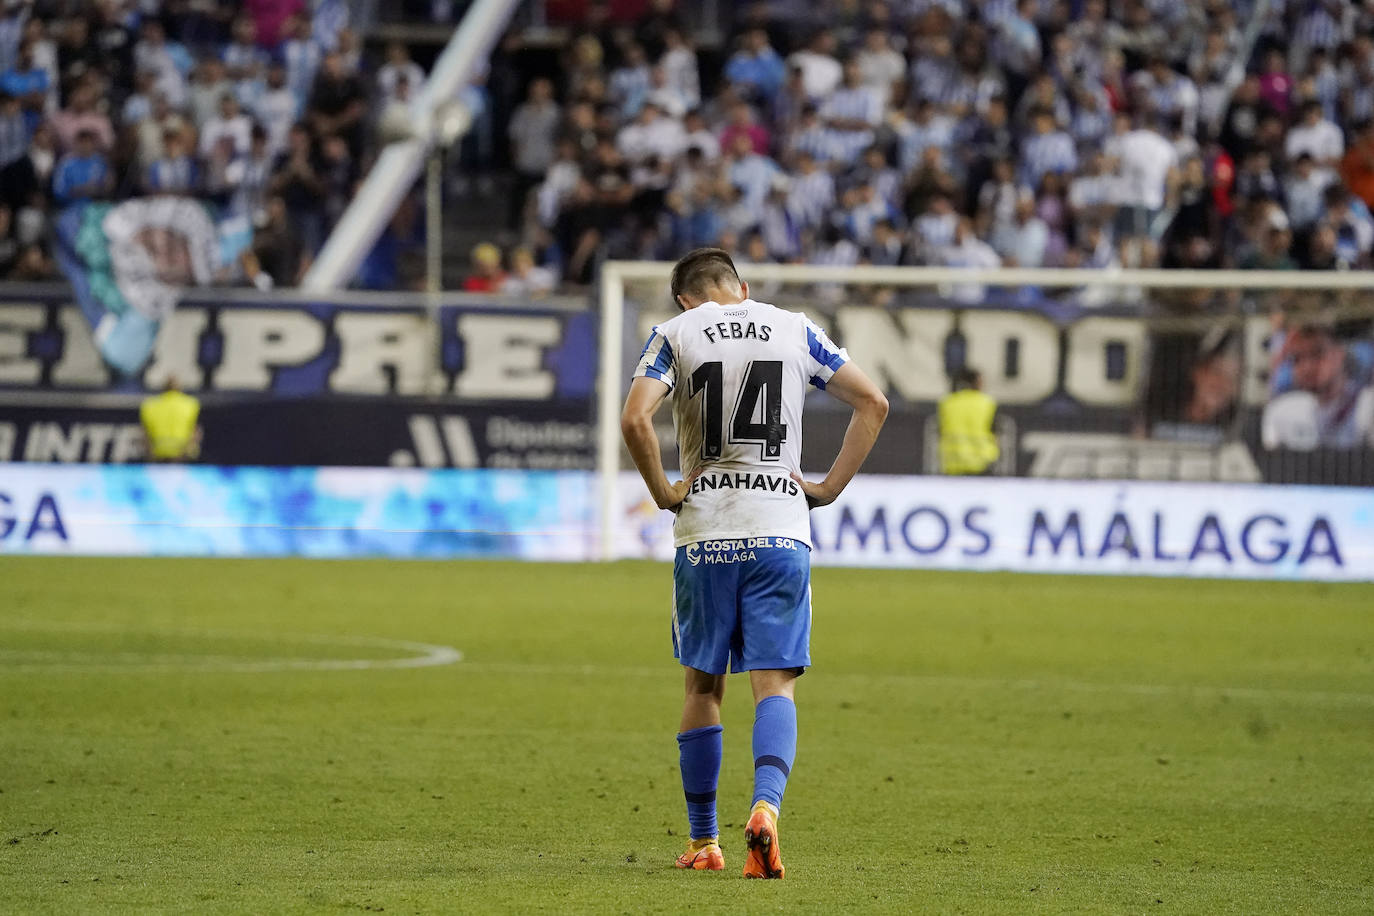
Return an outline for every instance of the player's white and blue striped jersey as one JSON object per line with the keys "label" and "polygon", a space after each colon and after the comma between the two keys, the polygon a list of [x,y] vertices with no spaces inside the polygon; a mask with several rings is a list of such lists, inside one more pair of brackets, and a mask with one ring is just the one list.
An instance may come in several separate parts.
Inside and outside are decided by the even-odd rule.
{"label": "player's white and blue striped jersey", "polygon": [[634,375],[659,380],[670,387],[682,479],[701,469],[673,524],[675,547],[711,538],[785,537],[810,545],[810,525],[805,496],[790,475],[800,470],[803,406],[808,384],[821,389],[849,357],[804,315],[751,300],[729,305],[706,303],[653,328]]}

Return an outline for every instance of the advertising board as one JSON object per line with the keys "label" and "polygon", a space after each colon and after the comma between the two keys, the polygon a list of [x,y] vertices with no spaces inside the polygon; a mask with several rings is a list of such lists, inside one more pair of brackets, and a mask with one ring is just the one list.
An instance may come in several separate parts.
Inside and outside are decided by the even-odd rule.
{"label": "advertising board", "polygon": [[[83,466],[0,464],[0,552],[66,554],[459,558],[506,557],[539,560],[588,560],[597,557],[599,529],[592,472],[358,468],[285,468],[129,465]],[[834,505],[811,512],[814,564],[926,569],[1328,580],[1374,580],[1374,492],[1339,488],[1187,483],[1034,481],[1011,478],[960,479],[869,475],[857,477]],[[618,556],[667,560],[673,556],[672,516],[653,507],[636,473],[621,474]]]}

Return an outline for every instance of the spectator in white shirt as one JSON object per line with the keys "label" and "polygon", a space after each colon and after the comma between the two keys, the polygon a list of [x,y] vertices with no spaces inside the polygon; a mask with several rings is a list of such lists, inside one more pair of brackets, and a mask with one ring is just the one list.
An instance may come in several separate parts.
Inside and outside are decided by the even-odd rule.
{"label": "spectator in white shirt", "polygon": [[572,195],[584,178],[579,161],[579,147],[573,139],[565,137],[557,142],[555,160],[546,172],[544,180],[536,192],[536,212],[540,224],[551,228],[557,221],[564,201]]}
{"label": "spectator in white shirt", "polygon": [[[943,266],[973,269],[994,269],[1002,266],[1001,259],[992,247],[979,239],[967,217],[959,217],[951,243],[938,251],[936,259]],[[986,288],[978,284],[956,284],[949,289],[947,296],[958,303],[977,304],[986,300]]]}
{"label": "spectator in white shirt", "polygon": [[782,172],[772,159],[754,152],[752,143],[746,135],[736,134],[731,150],[731,160],[728,173],[730,183],[741,190],[743,204],[756,210],[761,208],[771,189],[774,178]]}
{"label": "spectator in white shirt", "polygon": [[637,116],[648,95],[650,87],[650,68],[644,48],[637,44],[631,44],[624,49],[624,60],[621,66],[612,71],[607,86],[609,99],[618,107],[622,117],[633,118]]}
{"label": "spectator in white shirt", "polygon": [[819,100],[829,96],[840,83],[843,77],[843,68],[834,55],[836,44],[833,34],[827,29],[822,29],[814,34],[805,48],[790,55],[787,59],[788,67],[798,67],[802,72],[803,87],[811,100]]}
{"label": "spectator in white shirt", "polygon": [[1317,167],[1311,154],[1305,151],[1298,155],[1291,172],[1286,178],[1284,184],[1285,209],[1294,228],[1298,230],[1305,230],[1314,224],[1322,215],[1325,208],[1324,193],[1335,179],[1335,174],[1328,169]]}
{"label": "spectator in white shirt", "polygon": [[935,194],[930,199],[924,212],[913,222],[913,231],[920,255],[927,263],[936,260],[940,251],[954,244],[959,218],[949,197],[944,194]]}
{"label": "spectator in white shirt", "polygon": [[1294,163],[1300,154],[1307,152],[1321,167],[1335,168],[1344,153],[1344,142],[1340,128],[1324,117],[1320,102],[1313,100],[1304,104],[1300,121],[1289,130],[1285,142],[1285,156]]}
{"label": "spectator in white shirt", "polygon": [[251,145],[252,122],[250,118],[241,112],[237,98],[230,92],[225,94],[220,98],[218,114],[204,123],[201,133],[199,151],[202,158],[209,158],[219,146],[220,138],[228,138],[232,143],[233,156],[247,155]]}
{"label": "spectator in white shirt", "polygon": [[694,148],[699,150],[703,159],[709,163],[719,158],[721,150],[719,142],[707,126],[704,118],[700,111],[692,110],[685,116],[684,127],[686,133],[685,140],[685,148],[689,150]]}
{"label": "spectator in white shirt", "polygon": [[676,86],[669,82],[666,72],[662,66],[656,65],[650,70],[650,85],[647,100],[658,106],[667,117],[677,120],[682,119],[689,107],[687,100]]}
{"label": "spectator in white shirt", "polygon": [[1149,63],[1148,69],[1137,74],[1136,83],[1138,88],[1146,93],[1157,116],[1168,119],[1176,115],[1181,116],[1184,130],[1190,135],[1196,132],[1198,107],[1200,98],[1197,88],[1191,79],[1174,71],[1163,57],[1154,57]]}
{"label": "spectator in white shirt", "polygon": [[666,117],[654,102],[646,100],[640,109],[637,118],[617,134],[616,145],[621,154],[632,164],[651,156],[656,156],[673,161],[685,148],[686,136],[682,125],[679,121]]}
{"label": "spectator in white shirt", "polygon": [[266,89],[253,103],[254,118],[266,129],[268,147],[274,157],[285,150],[290,129],[300,116],[297,98],[287,85],[287,70],[281,62],[273,62],[268,68]]}
{"label": "spectator in white shirt", "polygon": [[1038,267],[1043,266],[1050,239],[1049,227],[1035,214],[1035,196],[1026,189],[1016,202],[1015,221],[1008,229],[993,239],[993,245],[1004,258],[1008,266],[1025,267]]}
{"label": "spectator in white shirt", "polygon": [[1336,230],[1338,242],[1337,246],[1340,257],[1352,264],[1364,264],[1374,246],[1374,221],[1365,205],[1340,183],[1334,183],[1325,192],[1326,211],[1323,219]]}
{"label": "spectator in white shirt", "polygon": [[135,70],[153,70],[158,74],[156,87],[168,100],[172,106],[179,109],[186,103],[186,73],[181,69],[190,62],[184,48],[167,42],[164,29],[161,22],[155,18],[146,18],[141,25],[140,39],[134,49]]}
{"label": "spectator in white shirt", "polygon": [[537,265],[529,248],[519,246],[510,253],[510,272],[505,275],[501,282],[499,292],[504,295],[531,297],[545,296],[553,290],[557,282],[557,278],[554,272],[548,268]]}
{"label": "spectator in white shirt", "polygon": [[917,167],[925,157],[926,150],[933,147],[939,150],[942,163],[948,163],[950,150],[953,144],[955,123],[952,119],[941,113],[930,99],[921,99],[917,105],[913,119],[908,120],[901,111],[894,112],[889,120],[898,140],[898,167],[903,171],[909,173]]}
{"label": "spectator in white shirt", "polygon": [[1118,179],[1108,172],[1106,159],[1100,151],[1094,150],[1089,152],[1082,172],[1069,182],[1067,199],[1074,221],[1080,233],[1085,226],[1103,223],[1115,213],[1118,203]]}
{"label": "spectator in white shirt", "polygon": [[843,67],[843,83],[833,91],[823,104],[820,112],[823,120],[833,129],[848,132],[868,132],[880,125],[883,117],[883,105],[877,91],[863,82],[862,73],[856,60],[851,59]]}
{"label": "spectator in white shirt", "polygon": [[218,110],[221,98],[234,90],[234,86],[222,61],[213,57],[206,57],[198,65],[189,88],[189,108],[193,123],[200,129],[213,118]]}
{"label": "spectator in white shirt", "polygon": [[1118,227],[1118,235],[1124,238],[1145,236],[1153,219],[1164,206],[1171,178],[1176,177],[1178,164],[1174,145],[1156,131],[1142,125],[1121,136],[1117,149],[1120,165],[1122,214]]}
{"label": "spectator in white shirt", "polygon": [[887,30],[882,28],[873,28],[866,33],[863,46],[855,55],[863,83],[878,93],[881,103],[886,106],[891,96],[894,85],[904,78],[906,67],[905,58],[891,47],[891,39]]}
{"label": "spectator in white shirt", "polygon": [[667,85],[673,88],[684,101],[689,109],[697,107],[701,101],[699,74],[696,53],[687,43],[680,31],[675,28],[669,28],[663,34],[664,50],[658,62],[665,74]]}
{"label": "spectator in white shirt", "polygon": [[386,48],[386,63],[377,71],[376,78],[378,88],[383,102],[394,99],[396,95],[396,84],[399,77],[403,76],[407,78],[412,93],[422,85],[425,77],[424,71],[411,59],[407,46],[400,42],[391,42]]}

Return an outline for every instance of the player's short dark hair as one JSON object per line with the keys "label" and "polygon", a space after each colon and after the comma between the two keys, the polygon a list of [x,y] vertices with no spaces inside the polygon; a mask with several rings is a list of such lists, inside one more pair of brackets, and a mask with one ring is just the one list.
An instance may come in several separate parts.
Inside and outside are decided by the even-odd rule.
{"label": "player's short dark hair", "polygon": [[693,250],[679,260],[673,268],[670,284],[672,297],[676,305],[678,295],[699,296],[714,288],[740,284],[740,279],[732,259],[725,249],[706,247]]}
{"label": "player's short dark hair", "polygon": [[953,386],[956,391],[976,388],[980,385],[981,375],[977,370],[969,366],[962,366],[954,373]]}

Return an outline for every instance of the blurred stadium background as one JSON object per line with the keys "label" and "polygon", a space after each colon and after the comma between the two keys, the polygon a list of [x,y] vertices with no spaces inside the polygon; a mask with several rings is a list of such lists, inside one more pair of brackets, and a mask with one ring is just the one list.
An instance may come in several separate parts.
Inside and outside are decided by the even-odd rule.
{"label": "blurred stadium background", "polygon": [[[90,796],[44,789],[47,770],[80,776],[76,747],[85,733],[110,763],[112,779],[174,755],[192,734],[226,782],[246,792],[276,779],[275,805],[307,804],[283,724],[263,711],[278,690],[302,706],[295,727],[348,731],[340,689],[365,697],[363,718],[401,716],[431,690],[468,690],[490,709],[430,705],[428,714],[468,734],[463,764],[473,772],[592,723],[676,810],[645,724],[607,725],[670,697],[643,675],[667,650],[645,635],[667,601],[666,571],[638,564],[589,565],[672,554],[667,523],[622,455],[616,419],[630,368],[650,328],[673,312],[665,283],[669,262],[695,245],[720,245],[733,253],[756,298],[807,311],[882,384],[893,411],[864,473],[836,506],[814,514],[817,564],[889,571],[821,570],[817,594],[828,584],[865,599],[819,688],[882,693],[887,713],[864,713],[882,751],[865,767],[846,756],[846,713],[818,711],[817,767],[833,788],[910,766],[912,716],[964,778],[933,807],[1004,847],[1035,845],[1021,816],[976,816],[978,785],[1066,813],[1040,873],[1018,855],[921,884],[888,847],[910,839],[926,870],[968,845],[888,818],[872,840],[875,873],[837,873],[818,843],[802,840],[801,863],[826,879],[787,903],[829,911],[876,891],[874,907],[900,911],[920,891],[944,909],[1020,911],[1052,888],[1063,909],[1146,909],[1167,895],[1202,911],[1358,910],[1370,893],[1370,833],[1347,817],[1371,798],[1352,761],[1369,758],[1369,581],[1374,578],[1374,3],[1369,0],[4,0],[0,3],[0,673],[15,703],[0,752],[37,763],[0,772],[0,901],[15,910],[118,905],[246,909],[195,857],[226,856],[286,908],[440,906],[439,890],[483,888],[492,907],[595,909],[612,858],[627,908],[665,906],[644,840],[592,829],[573,882],[545,897],[510,875],[567,864],[544,827],[490,869],[428,885],[433,875],[340,891],[367,857],[358,848],[304,890],[291,870],[247,861],[215,845],[225,825],[253,835],[271,813],[202,807],[188,833],[157,833],[191,877],[122,896],[60,897],[66,867],[88,860],[110,881],[117,860],[86,846],[42,856],[47,829],[100,831]],[[996,716],[1116,721],[1066,744],[1039,738],[1016,750],[1028,775],[1102,754],[1139,778],[1139,794],[1116,798],[1100,771],[1083,798],[1029,790],[977,764],[1005,739]],[[1196,862],[1163,855],[1162,883],[1135,873],[1160,838],[1114,852],[1055,839],[1128,835],[1099,814],[1117,803],[1143,823],[1173,753],[1211,761],[1166,818],[1222,862],[1203,886]],[[943,474],[939,407],[966,368],[996,403],[996,456],[977,474]],[[231,742],[201,731],[194,708],[171,703],[170,735],[113,724],[173,685],[281,752],[236,771]],[[818,394],[805,426],[804,472],[823,472],[844,431],[839,413]],[[369,747],[416,780],[444,746],[420,728]],[[572,600],[599,601],[593,619],[626,635],[626,655],[612,656],[552,613]],[[601,712],[554,706],[541,721],[519,682],[546,690],[578,678]],[[389,865],[463,847],[431,813],[400,806],[424,840]],[[505,841],[480,786],[450,786],[488,849]],[[1263,584],[1004,577],[1016,572],[1294,580]],[[525,565],[261,562],[264,557],[523,560]],[[1266,808],[1308,754],[1309,809]],[[1294,829],[1311,884],[1279,873]],[[889,801],[914,808],[931,802],[915,785]],[[470,614],[524,621],[511,631],[480,626]],[[546,787],[564,778],[530,763],[523,772]],[[1056,641],[1036,635],[1036,612],[1052,618]],[[330,830],[357,833],[363,820],[324,819]],[[961,634],[923,644],[927,625]],[[110,835],[143,848],[129,823]],[[1234,806],[1207,821],[1208,798]]]}

